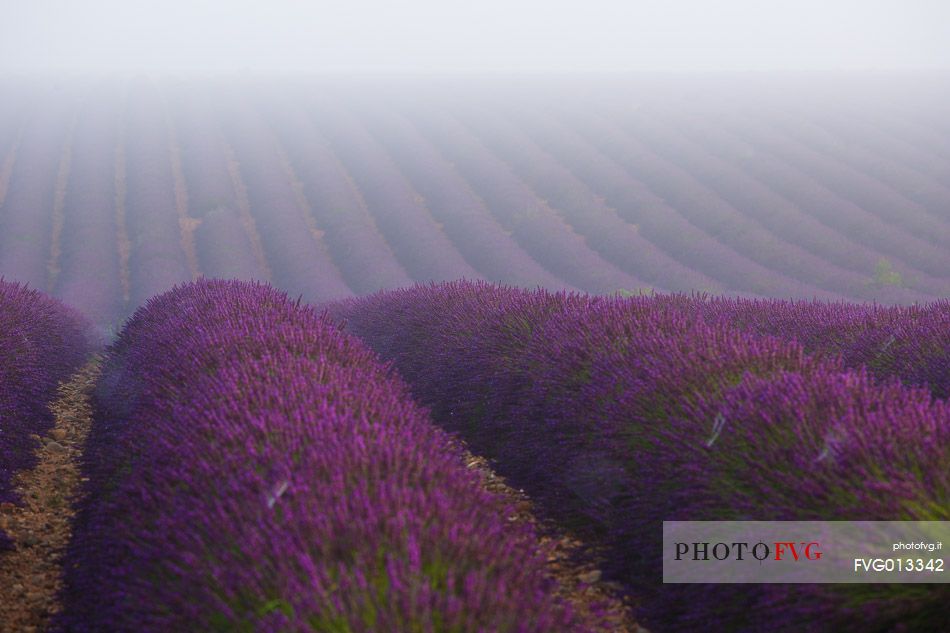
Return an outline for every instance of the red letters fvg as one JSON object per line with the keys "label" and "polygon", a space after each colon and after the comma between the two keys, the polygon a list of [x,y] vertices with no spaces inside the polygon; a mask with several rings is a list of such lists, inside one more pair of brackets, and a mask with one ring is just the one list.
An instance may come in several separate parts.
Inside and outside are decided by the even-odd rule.
{"label": "red letters fvg", "polygon": [[822,553],[816,549],[813,552],[812,547],[816,548],[820,545],[816,542],[797,542],[775,542],[775,560],[781,561],[786,554],[790,554],[795,561],[800,560],[800,556],[804,556],[808,560],[817,560],[821,558]]}

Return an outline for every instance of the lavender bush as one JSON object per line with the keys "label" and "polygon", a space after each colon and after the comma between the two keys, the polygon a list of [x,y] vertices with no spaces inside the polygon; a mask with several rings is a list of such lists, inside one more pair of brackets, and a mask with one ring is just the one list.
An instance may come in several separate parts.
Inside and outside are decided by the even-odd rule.
{"label": "lavender bush", "polygon": [[84,468],[89,480],[67,559],[65,612],[56,623],[58,630],[345,631],[551,631],[598,630],[597,622],[583,622],[555,597],[544,570],[544,552],[531,528],[506,520],[512,511],[507,502],[482,488],[478,475],[464,466],[460,450],[411,400],[405,387],[374,354],[310,307],[302,307],[264,284],[230,281],[198,281],[154,298],[134,315],[107,353]]}
{"label": "lavender bush", "polygon": [[[13,477],[17,471],[33,467],[37,461],[34,451],[38,444],[30,435],[46,433],[52,425],[53,417],[47,406],[55,396],[57,385],[82,363],[93,347],[90,325],[74,310],[36,290],[20,284],[5,281],[0,277],[0,502],[14,502],[18,500],[13,488]],[[9,537],[0,529],[0,550],[10,546]]]}
{"label": "lavender bush", "polygon": [[880,378],[898,378],[906,384],[929,387],[935,397],[946,398],[950,395],[950,301],[942,300],[923,305],[889,306],[797,301],[759,300],[671,296],[663,299],[680,304],[686,311],[694,311],[706,321],[716,321],[756,333],[772,335],[800,342],[808,352],[841,357],[847,367],[866,366],[872,374]]}
{"label": "lavender bush", "polygon": [[641,297],[622,299],[526,291],[481,284],[453,283],[385,293],[336,305],[331,312],[347,319],[347,326],[394,363],[441,425],[462,435],[476,451],[495,459],[499,470],[528,491],[549,514],[607,552],[607,571],[641,601],[643,623],[658,630],[940,630],[939,608],[948,597],[938,586],[849,588],[765,586],[739,592],[729,586],[665,586],[660,583],[661,521],[677,519],[836,520],[946,520],[950,514],[950,480],[946,469],[950,408],[923,388],[903,386],[893,378],[876,379],[864,368],[848,369],[836,353],[810,355],[794,340],[758,334],[726,325],[723,311],[699,297]]}

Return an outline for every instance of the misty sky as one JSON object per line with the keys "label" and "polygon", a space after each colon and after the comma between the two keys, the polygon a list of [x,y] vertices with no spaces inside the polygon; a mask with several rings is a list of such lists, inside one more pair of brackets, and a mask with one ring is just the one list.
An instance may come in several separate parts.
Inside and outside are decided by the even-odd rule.
{"label": "misty sky", "polygon": [[950,0],[658,0],[642,1],[578,0],[407,0],[402,2],[297,0],[0,0],[0,71],[29,71],[42,69],[109,70],[183,70],[442,71],[542,71],[842,69],[950,68]]}

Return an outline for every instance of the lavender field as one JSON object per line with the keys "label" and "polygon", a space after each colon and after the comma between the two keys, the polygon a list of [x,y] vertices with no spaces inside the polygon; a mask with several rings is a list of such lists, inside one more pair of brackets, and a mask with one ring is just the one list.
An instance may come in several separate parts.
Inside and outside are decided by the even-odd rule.
{"label": "lavender field", "polygon": [[264,280],[315,303],[421,282],[466,279],[594,293],[703,291],[715,294],[907,304],[933,301],[950,293],[950,145],[947,140],[950,93],[943,75],[903,78],[854,75],[743,79],[715,78],[565,79],[411,79],[57,80],[5,79],[0,95],[0,273],[69,302],[103,327],[114,329],[150,296],[201,276]]}
{"label": "lavender field", "polygon": [[663,521],[950,521],[950,83],[944,71],[912,73],[549,75],[76,75],[0,77],[0,631],[493,632],[939,632],[948,630],[949,584],[664,584]]}

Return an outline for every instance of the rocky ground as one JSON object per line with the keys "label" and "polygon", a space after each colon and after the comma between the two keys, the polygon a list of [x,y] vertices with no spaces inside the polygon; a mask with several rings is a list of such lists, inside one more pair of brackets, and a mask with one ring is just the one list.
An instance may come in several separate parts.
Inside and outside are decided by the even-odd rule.
{"label": "rocky ground", "polygon": [[6,530],[14,542],[14,549],[0,553],[0,633],[30,633],[43,630],[49,619],[59,608],[56,598],[62,582],[61,558],[69,541],[71,520],[74,514],[71,503],[81,481],[78,462],[91,422],[90,395],[99,371],[98,362],[92,361],[59,389],[58,397],[50,406],[55,415],[55,425],[47,437],[35,436],[39,461],[34,469],[20,473],[16,479],[17,489],[23,501],[22,506],[6,503],[0,506],[0,526]]}

